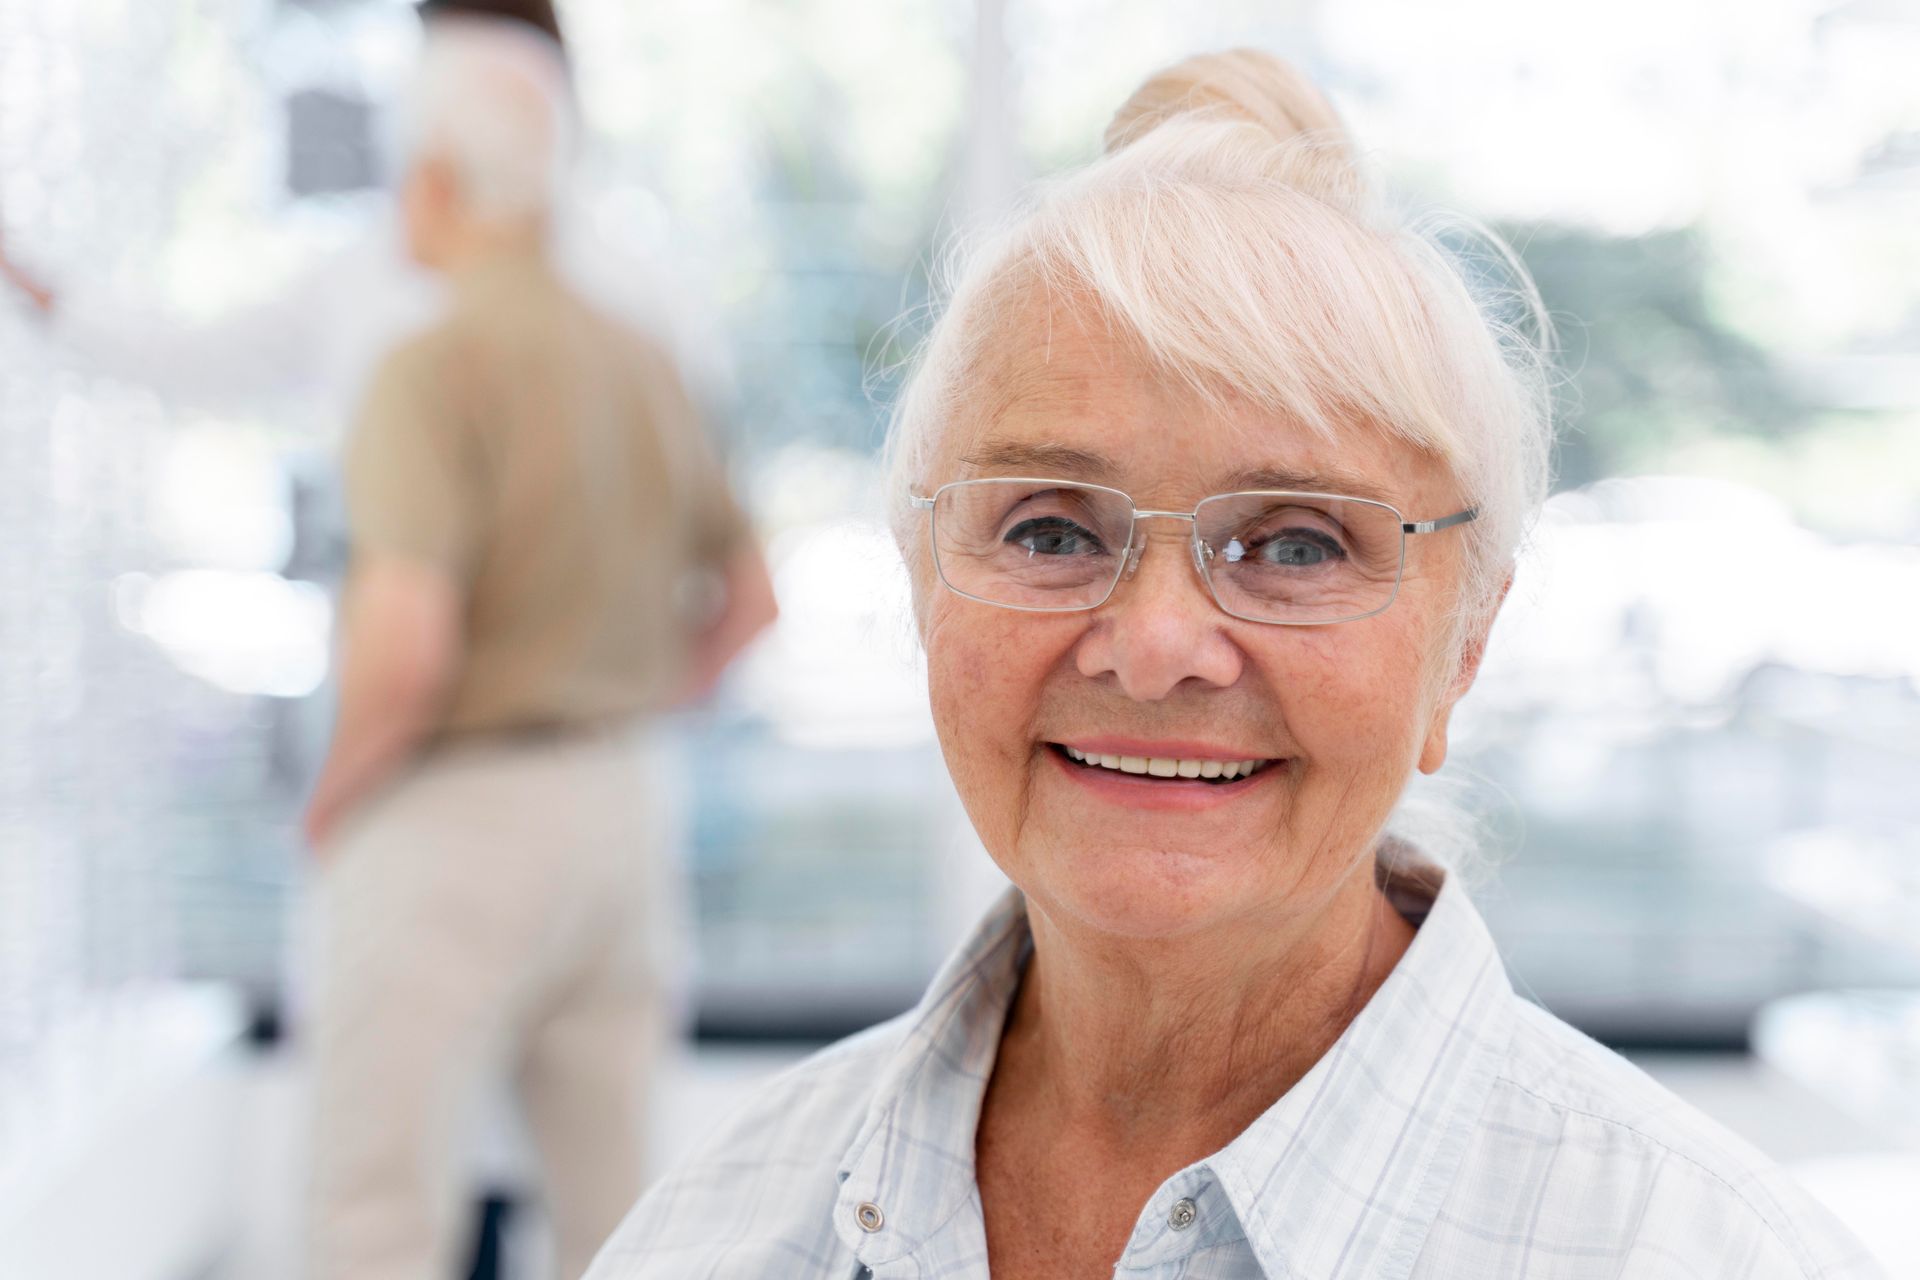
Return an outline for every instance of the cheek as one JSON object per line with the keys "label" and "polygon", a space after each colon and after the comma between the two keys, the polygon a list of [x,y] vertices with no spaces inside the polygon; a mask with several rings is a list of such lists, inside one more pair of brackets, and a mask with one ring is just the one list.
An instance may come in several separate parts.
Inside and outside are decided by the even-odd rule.
{"label": "cheek", "polygon": [[1316,764],[1351,780],[1354,768],[1388,772],[1409,764],[1424,732],[1423,654],[1412,634],[1382,617],[1310,633],[1276,668],[1274,679],[1289,730],[1313,768]]}
{"label": "cheek", "polygon": [[1021,784],[1032,749],[1032,724],[1048,674],[1057,668],[1065,647],[1052,628],[1022,615],[957,601],[933,606],[926,631],[929,689],[935,723],[945,757],[964,798],[978,790],[1001,790]]}
{"label": "cheek", "polygon": [[991,615],[977,616],[980,611],[938,607],[929,625],[926,642],[930,693],[936,720],[949,753],[993,752],[1012,723],[1021,720],[1032,701],[1022,693],[1030,688],[1032,677],[1027,660],[1030,651],[1015,632]]}

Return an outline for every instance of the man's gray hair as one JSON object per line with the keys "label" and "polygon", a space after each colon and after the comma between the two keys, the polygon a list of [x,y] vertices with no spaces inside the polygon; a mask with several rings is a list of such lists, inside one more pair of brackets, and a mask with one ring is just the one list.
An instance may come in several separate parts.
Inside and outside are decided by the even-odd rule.
{"label": "man's gray hair", "polygon": [[405,121],[405,156],[409,165],[432,159],[450,165],[472,215],[488,221],[510,221],[547,214],[557,197],[571,159],[574,140],[573,96],[562,50],[550,40],[522,24],[482,18],[447,18],[433,23],[426,35]]}

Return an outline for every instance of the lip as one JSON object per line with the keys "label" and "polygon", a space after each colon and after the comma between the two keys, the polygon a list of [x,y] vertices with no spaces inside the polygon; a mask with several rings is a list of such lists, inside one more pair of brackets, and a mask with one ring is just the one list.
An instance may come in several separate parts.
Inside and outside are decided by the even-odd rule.
{"label": "lip", "polygon": [[[1066,780],[1101,801],[1138,810],[1180,813],[1200,813],[1238,802],[1256,793],[1270,778],[1282,775],[1290,768],[1291,759],[1253,756],[1236,758],[1265,758],[1273,761],[1250,776],[1230,782],[1208,782],[1199,780],[1156,778],[1078,764],[1050,744],[1042,749]],[[1143,750],[1105,745],[1126,740],[1101,739],[1101,754],[1148,754]],[[1191,744],[1182,744],[1186,759],[1232,759],[1237,757],[1191,753]],[[1159,743],[1151,750],[1173,756],[1172,744]]]}
{"label": "lip", "polygon": [[1064,738],[1048,740],[1053,744],[1070,747],[1087,754],[1105,754],[1151,758],[1178,758],[1226,762],[1242,760],[1276,760],[1280,758],[1259,750],[1239,750],[1216,743],[1205,743],[1194,740],[1152,740],[1117,737],[1096,737],[1092,738]]}

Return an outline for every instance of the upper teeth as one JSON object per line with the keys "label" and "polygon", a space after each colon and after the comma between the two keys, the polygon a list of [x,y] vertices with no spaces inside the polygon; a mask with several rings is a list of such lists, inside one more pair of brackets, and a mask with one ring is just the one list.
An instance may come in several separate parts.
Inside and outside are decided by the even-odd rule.
{"label": "upper teeth", "polygon": [[1230,761],[1128,756],[1086,753],[1067,745],[1064,749],[1071,759],[1087,764],[1128,773],[1164,777],[1232,779],[1248,775],[1267,765],[1268,761],[1255,759]]}

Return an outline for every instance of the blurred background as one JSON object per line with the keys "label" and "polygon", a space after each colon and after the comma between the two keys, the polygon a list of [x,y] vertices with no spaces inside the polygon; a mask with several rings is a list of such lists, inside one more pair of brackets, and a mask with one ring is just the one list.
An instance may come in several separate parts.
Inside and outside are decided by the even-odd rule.
{"label": "blurred background", "polygon": [[[768,541],[784,616],[707,708],[670,728],[699,932],[691,1040],[662,1093],[661,1158],[697,1139],[744,1088],[802,1051],[904,1008],[996,885],[939,766],[874,461],[901,317],[921,303],[943,238],[1001,209],[1028,178],[1093,156],[1107,114],[1148,70],[1203,47],[1255,43],[1300,61],[1328,87],[1397,197],[1467,210],[1508,234],[1536,276],[1567,348],[1558,491],[1528,553],[1450,764],[1486,826],[1477,892],[1523,988],[1791,1164],[1905,1275],[1920,1275],[1912,1215],[1920,1179],[1920,500],[1920,7],[1908,0],[1619,0],[1607,6],[1525,0],[1202,0],[1176,5],[1085,0],[564,0],[588,137],[579,183],[582,214],[602,242],[653,264],[715,396],[735,478]],[[296,1020],[305,857],[293,823],[324,739],[333,587],[343,566],[333,462],[342,424],[300,380],[261,377],[245,397],[199,393],[183,369],[102,362],[0,302],[0,1274],[25,1280],[274,1277],[287,1224],[293,1118],[281,1028]],[[259,304],[387,219],[380,144],[419,36],[411,7],[393,0],[0,0],[0,235],[44,275],[152,309],[154,331]],[[488,1185],[514,1190],[512,1142],[482,1162]]]}

